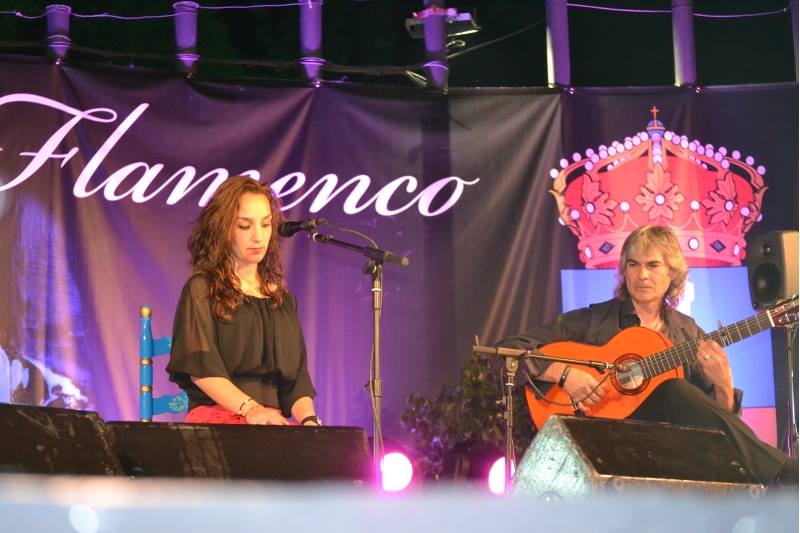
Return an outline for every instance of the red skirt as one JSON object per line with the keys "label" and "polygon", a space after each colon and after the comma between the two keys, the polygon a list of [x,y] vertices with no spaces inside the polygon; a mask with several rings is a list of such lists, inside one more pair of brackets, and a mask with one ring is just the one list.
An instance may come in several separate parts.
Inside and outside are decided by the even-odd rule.
{"label": "red skirt", "polygon": [[207,406],[200,405],[190,410],[187,414],[185,422],[190,423],[229,424],[247,424],[245,417],[232,412],[219,405]]}

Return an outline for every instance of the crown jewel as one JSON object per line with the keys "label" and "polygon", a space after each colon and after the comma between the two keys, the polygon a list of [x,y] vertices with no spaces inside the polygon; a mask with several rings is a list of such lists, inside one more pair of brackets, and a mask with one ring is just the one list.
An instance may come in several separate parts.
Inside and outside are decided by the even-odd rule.
{"label": "crown jewel", "polygon": [[645,131],[596,149],[587,148],[584,156],[576,152],[570,161],[561,158],[560,169],[552,169],[553,187],[550,193],[554,196],[559,212],[559,221],[577,236],[581,261],[589,268],[616,268],[622,244],[631,231],[643,225],[652,224],[670,227],[677,236],[689,266],[739,266],[745,255],[745,235],[756,222],[762,220],[761,207],[766,188],[763,178],[765,167],[756,166],[753,156],[742,157],[738,149],[729,153],[725,147],[715,147],[668,130],[657,117],[658,109],[654,106],[651,110],[654,118],[648,122]]}

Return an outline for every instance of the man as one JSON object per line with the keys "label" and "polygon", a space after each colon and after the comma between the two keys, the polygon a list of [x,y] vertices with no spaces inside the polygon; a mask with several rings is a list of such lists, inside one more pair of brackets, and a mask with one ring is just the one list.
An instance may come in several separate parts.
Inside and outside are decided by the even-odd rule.
{"label": "man", "polygon": [[[682,294],[688,275],[688,268],[676,237],[669,229],[658,226],[644,226],[632,232],[623,244],[619,268],[619,283],[613,299],[561,315],[554,323],[537,328],[524,335],[501,340],[501,345],[529,349],[559,341],[572,341],[603,346],[623,329],[632,326],[640,326],[659,332],[676,344],[696,339],[703,333],[693,319],[674,309]],[[628,418],[633,419],[716,428],[723,430],[746,463],[764,485],[797,484],[797,461],[788,459],[783,453],[761,441],[740,418],[742,391],[733,388],[733,377],[726,352],[714,340],[701,340],[693,364],[684,365],[685,379],[669,379],[660,384]],[[527,360],[527,369],[536,380],[551,383],[563,388],[577,408],[591,414],[592,407],[602,404],[611,387],[610,379],[601,383],[592,374],[578,366]]]}

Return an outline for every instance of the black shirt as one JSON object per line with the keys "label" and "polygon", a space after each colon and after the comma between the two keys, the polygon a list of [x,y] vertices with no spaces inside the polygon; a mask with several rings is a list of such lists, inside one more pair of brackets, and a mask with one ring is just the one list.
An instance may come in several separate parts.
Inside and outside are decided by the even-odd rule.
{"label": "black shirt", "polygon": [[307,396],[313,398],[316,394],[308,372],[306,346],[297,314],[297,302],[291,294],[287,294],[280,307],[271,308],[271,299],[245,296],[243,304],[236,308],[230,321],[222,321],[212,315],[207,282],[202,275],[194,275],[184,285],[176,311],[173,328],[173,342],[167,370],[172,380],[188,393],[190,409],[198,405],[216,404],[192,382],[190,377],[225,377],[261,405],[279,408],[286,417],[291,416],[291,407],[299,398]]}
{"label": "black shirt", "polygon": [[[524,334],[506,338],[499,345],[524,349],[539,348],[543,345],[559,341],[572,341],[601,346],[605,344],[624,328],[639,325],[639,320],[631,302],[613,299],[561,314],[553,323],[537,327]],[[664,323],[663,334],[674,344],[680,344],[700,337],[704,332],[692,318],[666,305],[661,313]],[[699,368],[698,364],[694,363],[683,365],[686,379],[709,395],[713,397],[713,386]],[[534,378],[543,372],[549,364],[545,362],[527,359],[526,362],[527,370]],[[742,390],[734,389],[735,413],[740,411],[742,397]]]}

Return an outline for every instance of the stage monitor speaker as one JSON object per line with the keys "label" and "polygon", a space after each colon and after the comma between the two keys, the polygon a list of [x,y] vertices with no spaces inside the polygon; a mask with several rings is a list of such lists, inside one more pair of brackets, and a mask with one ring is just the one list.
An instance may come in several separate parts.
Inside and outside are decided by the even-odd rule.
{"label": "stage monitor speaker", "polygon": [[554,415],[545,423],[524,455],[512,481],[512,492],[519,494],[527,494],[550,500],[570,499],[605,493],[629,492],[646,490],[704,494],[714,496],[740,493],[756,498],[764,492],[758,481],[741,460],[721,430],[696,428],[663,423],[623,421]]}
{"label": "stage monitor speaker", "polygon": [[371,484],[374,477],[366,434],[362,428],[342,427],[255,426],[243,425],[119,422],[111,422],[107,425],[111,431],[115,448],[126,474],[137,477],[172,477],[298,481],[309,480],[339,480],[350,481],[357,485]]}
{"label": "stage monitor speaker", "polygon": [[797,293],[798,289],[798,231],[773,231],[761,235],[752,239],[747,246],[747,258],[748,278],[751,300],[755,309],[769,308],[779,300]]}
{"label": "stage monitor speaker", "polygon": [[96,412],[7,404],[0,404],[0,472],[7,473],[59,474],[72,475],[123,475],[122,468],[111,446],[111,436],[102,420]]}

